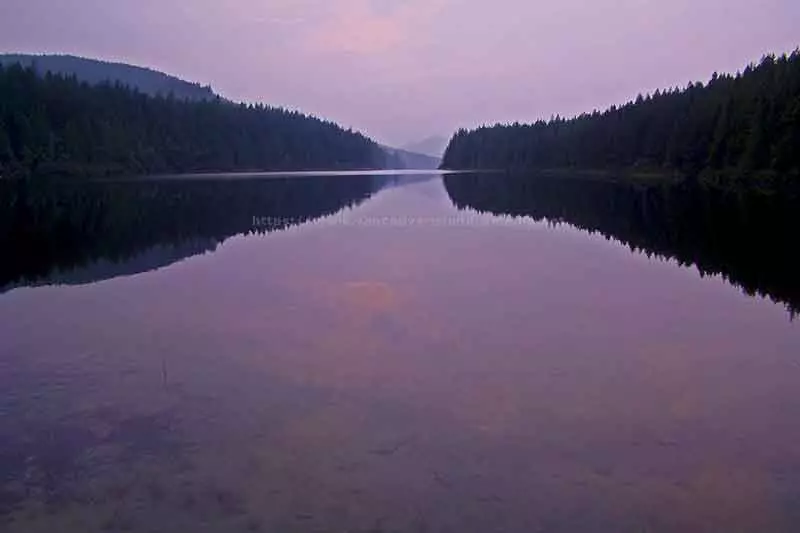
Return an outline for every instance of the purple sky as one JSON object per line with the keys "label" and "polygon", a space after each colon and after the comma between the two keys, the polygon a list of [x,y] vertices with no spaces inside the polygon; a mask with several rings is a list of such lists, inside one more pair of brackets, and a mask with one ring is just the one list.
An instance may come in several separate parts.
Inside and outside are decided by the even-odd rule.
{"label": "purple sky", "polygon": [[765,53],[790,51],[800,44],[800,0],[241,0],[225,2],[210,0],[5,0],[0,3],[0,51],[61,52],[147,65],[188,79],[210,84],[226,97],[298,108],[357,128],[381,141],[398,145],[434,134],[449,135],[455,128],[488,122],[545,118],[555,114],[569,115],[625,101],[645,91],[707,79],[714,70],[735,71]]}

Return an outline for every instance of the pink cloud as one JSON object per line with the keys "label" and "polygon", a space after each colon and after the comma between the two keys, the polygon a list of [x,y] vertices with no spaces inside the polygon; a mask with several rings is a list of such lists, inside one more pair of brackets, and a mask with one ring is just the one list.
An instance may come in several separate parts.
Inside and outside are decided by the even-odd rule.
{"label": "pink cloud", "polygon": [[333,54],[341,53],[368,56],[377,56],[400,52],[416,39],[424,38],[426,34],[422,32],[444,7],[446,0],[410,0],[400,3],[378,3],[374,0],[341,0],[336,2],[331,16],[314,29],[307,43],[310,49],[318,53]]}

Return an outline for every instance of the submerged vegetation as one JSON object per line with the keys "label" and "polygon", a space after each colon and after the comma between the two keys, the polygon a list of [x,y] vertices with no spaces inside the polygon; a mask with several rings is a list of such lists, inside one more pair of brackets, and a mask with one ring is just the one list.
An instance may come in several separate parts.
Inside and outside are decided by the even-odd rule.
{"label": "submerged vegetation", "polygon": [[612,107],[604,112],[596,111],[570,119],[558,118],[529,124],[498,125],[458,131],[452,139],[445,154],[442,166],[449,169],[537,170],[552,169],[570,169],[622,171],[632,174],[694,176],[701,175],[710,180],[797,177],[800,170],[800,50],[789,55],[767,56],[757,65],[751,65],[735,76],[714,74],[708,84],[690,83],[686,88],[662,91],[642,96],[620,107]]}

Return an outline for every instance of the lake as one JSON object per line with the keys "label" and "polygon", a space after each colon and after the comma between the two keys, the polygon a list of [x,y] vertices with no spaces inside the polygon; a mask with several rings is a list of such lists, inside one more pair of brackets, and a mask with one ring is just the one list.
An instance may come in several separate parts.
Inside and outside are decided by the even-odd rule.
{"label": "lake", "polygon": [[34,184],[0,183],[0,473],[0,530],[18,532],[553,532],[793,532],[800,520],[800,325],[793,318],[800,307],[800,266],[794,255],[800,214],[786,198],[700,190],[699,185],[628,185],[603,180],[458,174],[352,174],[174,178]]}

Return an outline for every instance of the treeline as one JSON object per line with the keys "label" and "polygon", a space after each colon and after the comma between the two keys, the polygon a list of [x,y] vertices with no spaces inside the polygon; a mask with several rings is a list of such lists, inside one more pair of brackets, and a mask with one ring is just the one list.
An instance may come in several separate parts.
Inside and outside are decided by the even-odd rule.
{"label": "treeline", "polygon": [[587,179],[566,174],[558,177],[538,174],[498,175],[488,173],[444,176],[445,186],[454,204],[460,209],[472,209],[497,215],[524,216],[556,224],[564,223],[624,244],[633,251],[676,261],[682,265],[695,267],[704,275],[720,275],[750,295],[759,294],[785,304],[794,317],[800,312],[800,256],[795,251],[796,238],[800,229],[797,190],[783,190],[775,194],[702,185],[694,182],[655,182],[648,185],[603,179]]}
{"label": "treeline", "polygon": [[704,171],[721,175],[748,175],[759,171],[763,174],[797,175],[800,170],[800,52],[796,51],[790,55],[767,56],[757,65],[751,65],[735,76],[714,74],[708,84],[692,83],[682,90],[675,89],[639,97],[623,106],[581,115],[569,120],[558,117],[546,122],[481,127],[473,131],[459,130],[450,142],[443,160],[443,168],[513,170],[578,168],[583,169],[634,169],[695,175]]}
{"label": "treeline", "polygon": [[377,144],[363,135],[300,113],[259,105],[236,104],[217,98],[206,101],[190,101],[146,95],[121,83],[90,85],[75,78],[52,74],[38,75],[34,70],[15,65],[0,68],[0,175],[63,174],[136,174],[251,170],[256,171],[279,170],[350,169],[384,168],[387,156]]}
{"label": "treeline", "polygon": [[0,54],[0,65],[8,66],[19,64],[26,68],[31,67],[41,76],[48,72],[66,76],[76,76],[78,80],[94,85],[98,84],[119,82],[123,85],[135,88],[141,92],[153,96],[167,96],[171,95],[177,99],[190,100],[211,100],[217,97],[210,87],[191,82],[151,69],[137,66],[66,55]]}

